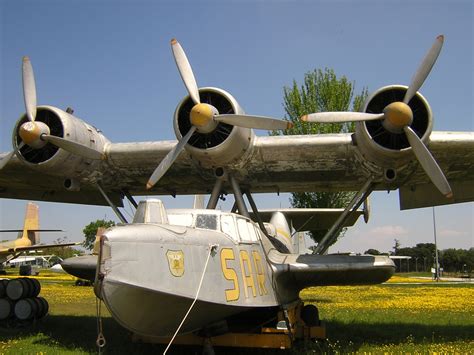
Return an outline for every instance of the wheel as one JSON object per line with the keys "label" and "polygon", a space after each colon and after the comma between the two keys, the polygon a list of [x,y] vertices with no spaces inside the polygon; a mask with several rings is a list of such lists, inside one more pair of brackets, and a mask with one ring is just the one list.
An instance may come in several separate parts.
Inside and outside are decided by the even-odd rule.
{"label": "wheel", "polygon": [[301,313],[301,318],[305,323],[308,326],[318,326],[320,323],[319,316],[319,312],[317,307],[313,305],[305,305],[302,310]]}

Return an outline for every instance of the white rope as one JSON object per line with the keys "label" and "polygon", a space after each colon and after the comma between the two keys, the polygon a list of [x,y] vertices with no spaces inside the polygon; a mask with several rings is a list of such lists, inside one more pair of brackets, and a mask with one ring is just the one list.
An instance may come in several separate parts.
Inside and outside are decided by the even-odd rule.
{"label": "white rope", "polygon": [[96,342],[96,344],[99,349],[99,354],[101,354],[101,352],[102,348],[106,345],[106,341],[104,336],[103,333],[102,321],[101,314],[101,301],[97,296],[96,298],[96,303],[97,323],[97,328],[98,336]]}
{"label": "white rope", "polygon": [[205,274],[212,252],[219,245],[213,244],[215,245],[209,245],[209,250],[202,274],[196,294],[194,299],[191,305],[183,318],[181,322],[170,341],[163,354],[164,355],[166,354],[171,345],[178,333],[187,318],[198,298],[203,281]]}

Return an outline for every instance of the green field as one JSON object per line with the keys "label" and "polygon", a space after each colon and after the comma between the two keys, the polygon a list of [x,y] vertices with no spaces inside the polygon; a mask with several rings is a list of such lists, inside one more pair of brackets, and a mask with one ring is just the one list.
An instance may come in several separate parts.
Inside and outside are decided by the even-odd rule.
{"label": "green field", "polygon": [[[301,294],[303,301],[318,305],[321,317],[326,323],[328,340],[297,345],[291,350],[281,351],[215,348],[217,354],[267,354],[274,353],[285,354],[348,353],[374,354],[385,353],[446,353],[474,353],[474,284],[439,284],[426,280],[420,283],[416,279],[396,277],[386,284],[375,286],[343,287],[322,287],[305,289]],[[95,342],[97,335],[96,301],[91,287],[74,286],[74,281],[68,276],[59,277],[42,272],[39,277],[42,287],[41,295],[50,302],[50,314],[43,320],[31,326],[15,329],[6,327],[0,328],[0,354],[68,354],[97,353]],[[120,328],[104,309],[103,329],[107,344],[102,352],[112,354],[122,353],[145,354],[163,353],[164,346],[132,343],[126,330]],[[200,354],[202,349],[194,347],[173,346],[168,354]]]}

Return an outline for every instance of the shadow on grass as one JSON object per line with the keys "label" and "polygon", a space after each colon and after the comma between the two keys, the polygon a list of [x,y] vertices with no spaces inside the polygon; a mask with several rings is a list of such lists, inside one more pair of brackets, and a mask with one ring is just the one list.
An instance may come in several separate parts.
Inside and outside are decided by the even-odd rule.
{"label": "shadow on grass", "polygon": [[[420,343],[439,343],[459,341],[470,341],[474,332],[474,325],[428,325],[405,323],[373,323],[355,322],[349,323],[334,321],[326,322],[328,341],[304,344],[299,343],[290,351],[234,348],[215,348],[216,354],[287,354],[348,352],[356,351],[364,344],[369,344],[375,346],[387,344]],[[51,350],[48,352],[59,353],[65,351],[88,353],[97,353],[98,349],[95,343],[97,337],[96,318],[84,316],[49,316],[43,321],[25,328],[15,329],[10,329],[6,332],[0,331],[0,339],[4,341],[9,339],[30,338],[32,343]],[[103,353],[114,354],[158,354],[164,351],[165,345],[134,343],[130,340],[129,332],[116,323],[112,318],[103,318],[103,332],[107,342]],[[194,346],[183,346],[173,345],[170,349],[169,354],[202,354],[202,348]]]}

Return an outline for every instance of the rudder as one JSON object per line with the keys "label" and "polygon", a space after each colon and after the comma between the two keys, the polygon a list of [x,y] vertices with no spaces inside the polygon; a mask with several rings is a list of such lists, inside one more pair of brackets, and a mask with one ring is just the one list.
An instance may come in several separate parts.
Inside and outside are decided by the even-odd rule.
{"label": "rudder", "polygon": [[23,231],[22,238],[30,239],[31,245],[39,244],[40,240],[39,235],[39,206],[31,202],[28,202],[24,221]]}

